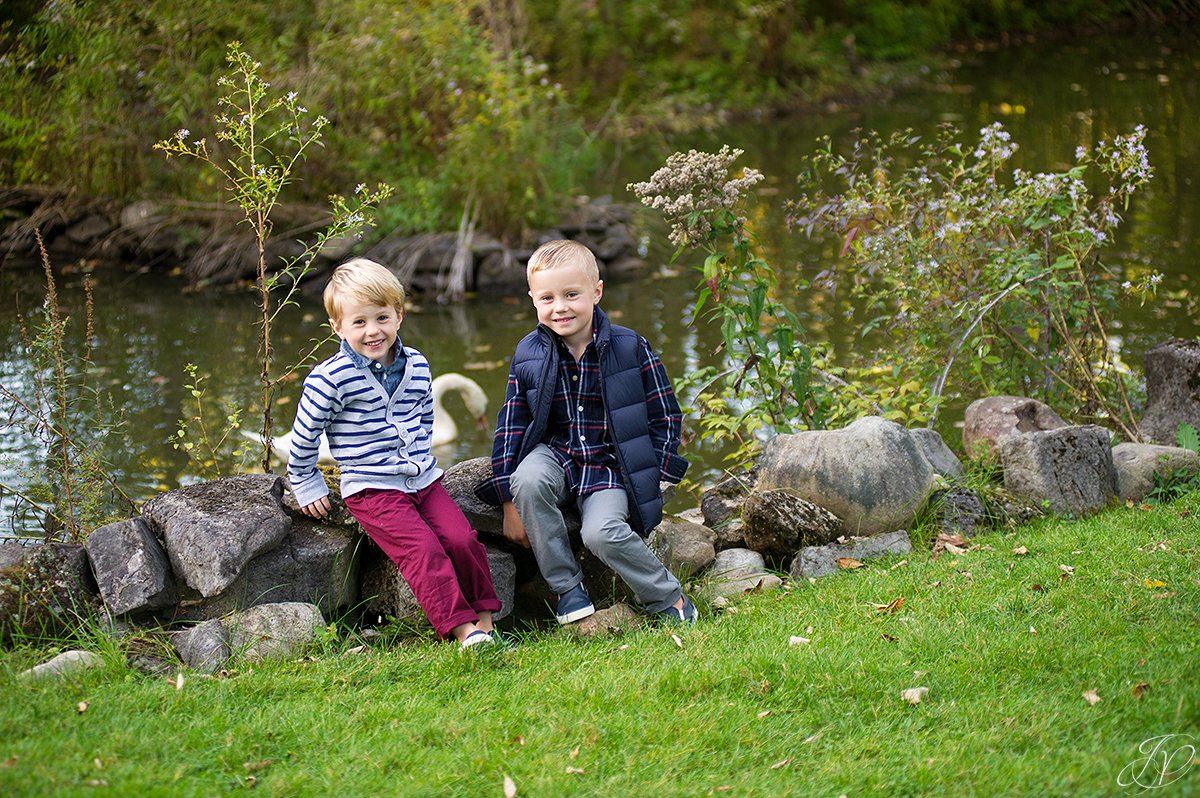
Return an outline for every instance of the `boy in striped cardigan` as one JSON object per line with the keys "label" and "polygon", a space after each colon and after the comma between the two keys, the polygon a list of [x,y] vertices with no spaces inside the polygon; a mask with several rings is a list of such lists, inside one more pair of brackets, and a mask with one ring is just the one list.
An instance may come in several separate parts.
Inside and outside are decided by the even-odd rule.
{"label": "boy in striped cardigan", "polygon": [[444,638],[455,637],[463,648],[494,642],[492,616],[501,607],[491,579],[485,548],[441,483],[442,473],[431,450],[433,416],[432,381],[428,360],[416,349],[402,345],[397,334],[404,314],[404,290],[396,276],[380,264],[359,257],[337,267],[324,290],[324,302],[331,326],[341,340],[340,351],[314,368],[305,381],[292,432],[287,474],[297,502],[305,514],[320,520],[331,512],[328,489],[316,466],[321,435],[325,434],[341,474],[341,493],[345,505],[375,543],[396,564],[437,633]]}

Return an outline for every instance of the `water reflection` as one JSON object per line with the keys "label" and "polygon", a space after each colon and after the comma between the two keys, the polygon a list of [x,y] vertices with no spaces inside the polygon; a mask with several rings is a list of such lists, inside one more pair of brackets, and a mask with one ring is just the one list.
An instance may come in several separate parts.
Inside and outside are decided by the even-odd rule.
{"label": "water reflection", "polygon": [[[1156,178],[1131,207],[1105,260],[1125,280],[1152,268],[1165,274],[1158,303],[1129,307],[1112,323],[1128,362],[1140,363],[1143,351],[1168,336],[1194,337],[1200,334],[1200,315],[1194,291],[1200,203],[1200,48],[1192,30],[1097,37],[1080,44],[1044,42],[1013,50],[963,56],[961,67],[931,77],[932,87],[874,107],[839,110],[795,120],[734,125],[716,132],[644,139],[624,146],[620,163],[593,191],[633,201],[624,184],[648,177],[671,152],[692,147],[714,151],[724,143],[747,150],[742,162],[768,174],[751,219],[761,250],[796,293],[792,304],[814,339],[828,342],[840,354],[871,344],[856,336],[860,323],[845,286],[833,292],[804,289],[805,281],[837,263],[833,244],[808,241],[786,229],[780,208],[787,198],[798,163],[823,133],[847,144],[855,128],[890,130],[910,127],[925,134],[948,120],[971,132],[995,121],[1003,121],[1021,147],[1014,164],[1028,170],[1057,169],[1071,163],[1074,149],[1145,124]],[[180,417],[193,412],[183,366],[194,362],[205,377],[206,398],[240,408],[248,420],[258,416],[256,311],[250,291],[183,293],[179,282],[159,275],[127,273],[117,266],[97,271],[94,375],[124,412],[124,425],[106,454],[127,491],[139,499],[195,478],[196,468],[167,442]],[[649,268],[641,277],[607,280],[604,305],[614,320],[637,329],[650,339],[674,377],[718,362],[719,331],[702,321],[694,324],[693,261],[673,263],[660,222],[647,218]],[[404,341],[424,350],[435,372],[461,371],[479,381],[496,409],[502,399],[511,347],[535,322],[526,295],[475,297],[460,306],[419,305],[409,312],[400,331]],[[6,267],[0,271],[0,295],[10,298],[0,309],[0,382],[27,390],[29,366],[16,320],[36,316],[44,295],[39,272]],[[292,362],[328,333],[319,299],[306,297],[279,317],[274,337],[278,367]],[[9,434],[0,437],[0,482],[20,484],[25,470],[45,468],[41,454],[31,441]],[[449,459],[456,461],[490,453],[490,432],[477,432],[456,397],[447,402],[463,433]],[[61,276],[60,304],[77,321],[68,334],[72,350],[83,349],[82,275],[68,271]],[[300,390],[299,380],[286,384],[273,411],[278,432],[289,427]],[[720,468],[721,445],[688,446],[698,479]],[[318,356],[330,355],[335,345],[328,342]],[[12,499],[5,497],[0,507],[7,514]]]}

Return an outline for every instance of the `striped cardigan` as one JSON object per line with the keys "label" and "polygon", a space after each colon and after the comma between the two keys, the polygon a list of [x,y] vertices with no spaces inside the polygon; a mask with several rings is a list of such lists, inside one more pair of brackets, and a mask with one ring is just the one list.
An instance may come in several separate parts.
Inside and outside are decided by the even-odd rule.
{"label": "striped cardigan", "polygon": [[287,474],[297,503],[303,507],[329,494],[322,475],[316,468],[321,433],[325,433],[340,470],[342,497],[350,496],[369,487],[414,493],[434,483],[443,474],[430,450],[433,418],[432,381],[428,361],[416,348],[404,347],[407,363],[401,382],[389,398],[362,358],[353,358],[343,350],[316,366],[306,378],[292,431]]}

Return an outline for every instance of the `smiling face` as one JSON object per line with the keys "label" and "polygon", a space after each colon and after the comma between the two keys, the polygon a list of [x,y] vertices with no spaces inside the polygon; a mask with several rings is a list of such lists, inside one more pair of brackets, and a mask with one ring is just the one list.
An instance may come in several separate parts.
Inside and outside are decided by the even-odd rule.
{"label": "smiling face", "polygon": [[354,351],[374,361],[389,365],[394,361],[394,348],[403,314],[398,308],[385,305],[378,305],[348,297],[341,304],[341,314],[339,319],[330,319],[330,324],[337,335],[349,344]]}
{"label": "smiling face", "polygon": [[593,307],[599,302],[602,295],[603,281],[593,279],[581,266],[567,263],[563,265],[531,272],[528,278],[530,289],[529,294],[533,301],[539,322],[561,337],[572,351],[586,347],[592,335]]}

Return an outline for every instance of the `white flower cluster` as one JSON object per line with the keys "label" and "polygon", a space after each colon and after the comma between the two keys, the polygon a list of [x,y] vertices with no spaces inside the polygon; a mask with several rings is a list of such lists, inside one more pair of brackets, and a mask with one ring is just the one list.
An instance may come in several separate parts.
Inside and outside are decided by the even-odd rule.
{"label": "white flower cluster", "polygon": [[973,154],[976,159],[993,161],[999,163],[1006,161],[1016,152],[1019,146],[1011,141],[1011,136],[1000,123],[995,123],[979,130],[980,140]]}
{"label": "white flower cluster", "polygon": [[[644,204],[661,211],[672,226],[671,241],[678,246],[697,243],[708,238],[712,232],[711,215],[719,211],[733,211],[741,195],[764,178],[762,172],[749,168],[744,169],[741,178],[729,178],[730,165],[744,152],[725,145],[715,154],[690,150],[687,154],[675,153],[668,158],[664,166],[656,171],[648,181],[628,185]],[[745,217],[734,216],[739,227],[745,223]]]}

